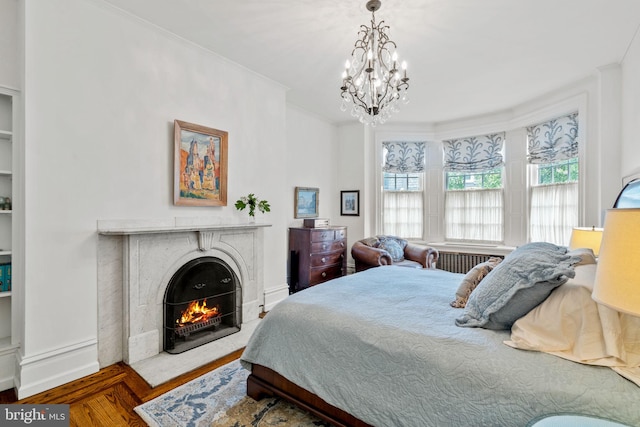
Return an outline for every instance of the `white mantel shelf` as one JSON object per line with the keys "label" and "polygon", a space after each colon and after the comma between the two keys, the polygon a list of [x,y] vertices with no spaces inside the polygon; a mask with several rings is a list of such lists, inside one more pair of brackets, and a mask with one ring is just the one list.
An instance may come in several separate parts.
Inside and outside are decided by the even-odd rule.
{"label": "white mantel shelf", "polygon": [[242,224],[227,224],[205,225],[169,225],[125,226],[107,226],[98,228],[98,233],[102,235],[130,235],[147,234],[170,233],[180,232],[201,231],[206,231],[242,229],[249,229],[265,227],[271,227],[271,224],[263,223],[244,223]]}

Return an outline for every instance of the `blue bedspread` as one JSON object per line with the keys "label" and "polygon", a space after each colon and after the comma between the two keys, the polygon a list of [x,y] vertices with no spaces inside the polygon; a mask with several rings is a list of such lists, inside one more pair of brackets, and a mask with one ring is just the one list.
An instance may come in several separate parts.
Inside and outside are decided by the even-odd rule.
{"label": "blue bedspread", "polygon": [[374,426],[524,426],[531,420],[542,415],[568,412],[606,417],[632,425],[640,425],[640,388],[607,368],[582,365],[547,354],[514,349],[503,344],[511,332],[457,327],[455,321],[462,311],[448,306],[463,276],[437,270],[421,270],[389,266],[376,268],[337,279],[292,295],[278,305],[263,319],[253,335],[241,359],[246,368],[255,363],[271,368],[296,384],[314,393],[333,405]]}

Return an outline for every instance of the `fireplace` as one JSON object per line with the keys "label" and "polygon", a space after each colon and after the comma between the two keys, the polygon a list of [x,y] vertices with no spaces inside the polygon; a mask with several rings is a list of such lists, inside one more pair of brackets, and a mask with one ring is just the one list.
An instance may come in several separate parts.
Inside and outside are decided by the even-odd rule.
{"label": "fireplace", "polygon": [[164,299],[164,350],[172,354],[180,353],[215,340],[240,331],[242,307],[242,290],[240,283],[232,269],[222,259],[207,256],[193,259],[180,268],[173,276],[168,285]]}
{"label": "fireplace", "polygon": [[[263,230],[269,224],[205,224],[202,219],[176,218],[174,222],[149,222],[99,221],[99,252],[98,279],[100,296],[99,325],[99,360],[102,367],[122,360],[131,366],[151,384],[158,384],[210,361],[212,357],[221,357],[242,347],[257,324],[264,303],[263,250]],[[215,341],[191,349],[178,354],[171,354],[165,348],[166,297],[171,304],[194,300],[202,306],[206,297],[206,308],[218,306],[222,314],[235,311],[235,315],[223,316],[200,330],[200,325],[181,330],[175,338],[175,346],[171,351],[182,350],[184,342],[192,343],[204,335],[221,334]],[[181,296],[168,289],[186,269],[187,265],[205,269],[222,270],[222,283],[232,278],[234,292],[224,300],[216,303],[215,293],[208,294],[209,282],[196,279],[195,285],[205,283],[205,291]]]}

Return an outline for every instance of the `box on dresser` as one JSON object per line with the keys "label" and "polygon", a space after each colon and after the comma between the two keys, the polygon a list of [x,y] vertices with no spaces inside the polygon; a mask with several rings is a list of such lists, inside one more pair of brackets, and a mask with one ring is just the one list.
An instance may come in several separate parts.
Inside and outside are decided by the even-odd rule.
{"label": "box on dresser", "polygon": [[290,265],[289,286],[290,294],[334,278],[346,275],[347,256],[346,252],[347,246],[347,229],[343,226],[332,226],[323,228],[289,228],[289,261]]}
{"label": "box on dresser", "polygon": [[329,227],[329,220],[327,219],[315,218],[311,218],[307,219],[304,219],[303,222],[304,227],[309,228],[325,228]]}

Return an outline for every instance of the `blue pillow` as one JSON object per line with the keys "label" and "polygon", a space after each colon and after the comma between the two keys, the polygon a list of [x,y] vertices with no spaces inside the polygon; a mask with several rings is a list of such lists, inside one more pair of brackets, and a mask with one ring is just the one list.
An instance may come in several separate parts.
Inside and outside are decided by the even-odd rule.
{"label": "blue pillow", "polygon": [[392,237],[378,236],[379,241],[378,248],[386,250],[390,255],[393,262],[400,262],[404,260],[404,246],[400,240]]}
{"label": "blue pillow", "polygon": [[455,321],[457,326],[468,327],[482,327],[488,329],[510,329],[514,322],[544,301],[553,290],[575,276],[573,265],[581,261],[580,257],[567,254],[567,248],[544,242],[535,242],[521,246],[511,253],[482,280],[467,301],[464,314]]}

